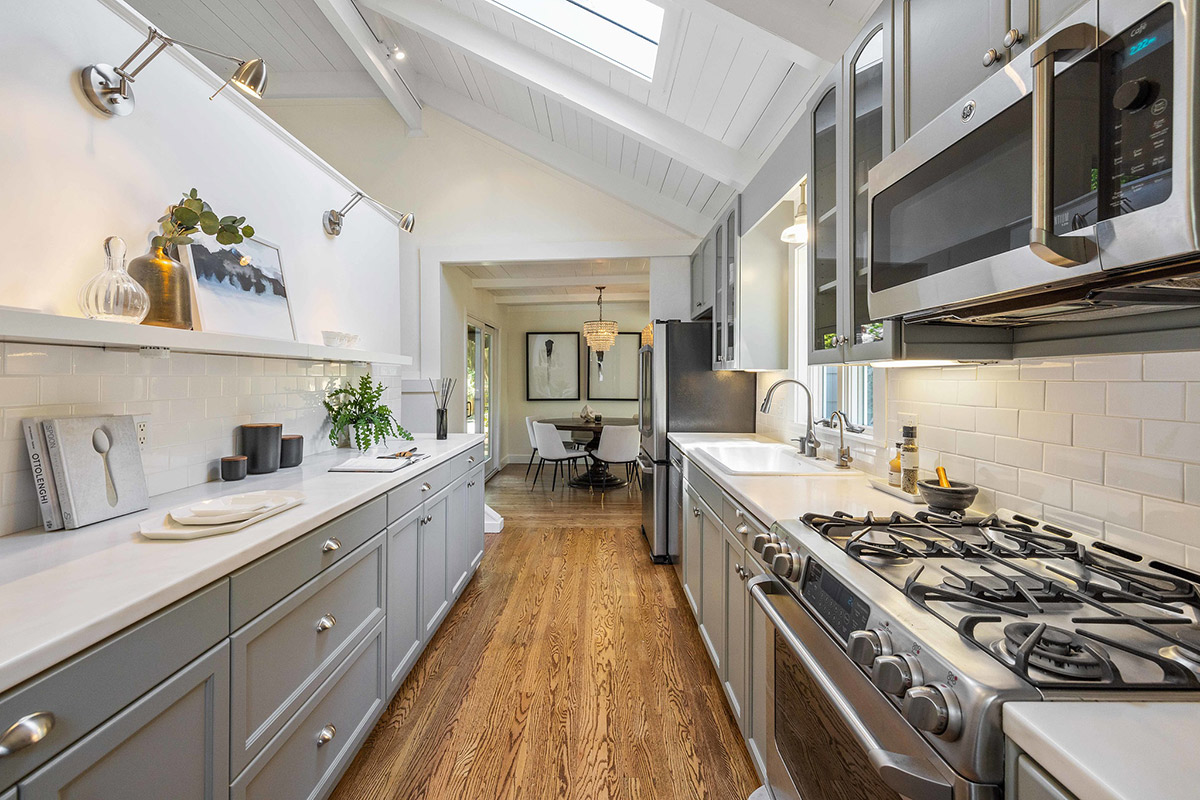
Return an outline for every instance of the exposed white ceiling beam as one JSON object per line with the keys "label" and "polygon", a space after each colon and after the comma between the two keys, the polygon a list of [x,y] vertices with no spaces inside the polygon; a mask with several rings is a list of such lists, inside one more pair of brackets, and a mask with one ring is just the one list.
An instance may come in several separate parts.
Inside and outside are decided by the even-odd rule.
{"label": "exposed white ceiling beam", "polygon": [[[590,294],[552,294],[509,296],[497,296],[493,299],[499,305],[532,305],[555,304],[596,304],[596,293]],[[647,302],[649,298],[649,292],[639,293],[611,294],[605,297],[605,303],[636,302]]]}
{"label": "exposed white ceiling beam", "polygon": [[[771,51],[789,59],[800,66],[819,74],[824,74],[840,54],[832,55],[833,47],[821,41],[821,36],[813,36],[817,41],[816,50],[777,35],[772,28],[765,28],[725,7],[740,5],[732,0],[674,0],[675,4],[689,12],[699,14],[716,22],[720,27],[735,31],[740,35]],[[819,33],[819,26],[813,25],[813,31]],[[811,14],[805,19],[812,20]]]}
{"label": "exposed white ceiling beam", "polygon": [[633,138],[719,181],[741,190],[754,175],[755,163],[738,150],[586,76],[569,66],[488,28],[443,4],[429,0],[361,0],[365,6],[450,47],[463,50],[509,77],[535,87],[576,110],[605,122]]}
{"label": "exposed white ceiling beam", "polygon": [[523,125],[448,89],[437,81],[418,75],[417,90],[427,105],[516,150],[694,236],[703,236],[713,227],[713,220],[564,146],[531,131]]}
{"label": "exposed white ceiling beam", "polygon": [[362,17],[352,0],[315,0],[316,4],[347,44],[387,99],[405,121],[409,136],[423,136],[421,116],[421,104],[414,86],[415,72],[403,62],[385,58],[382,46]]}
{"label": "exposed white ceiling beam", "polygon": [[649,273],[628,275],[618,274],[577,275],[546,277],[529,277],[486,279],[472,279],[472,287],[476,289],[509,289],[555,287],[584,287],[594,285],[617,286],[637,286],[649,289],[650,280]]}
{"label": "exposed white ceiling beam", "polygon": [[[815,55],[825,62],[824,67],[812,67],[822,72],[840,57],[860,28],[860,22],[866,15],[860,12],[865,4],[868,12],[878,4],[878,0],[854,0],[850,4],[858,14],[844,14],[827,0],[676,0],[683,6],[702,13],[725,12],[724,18],[734,17],[767,33],[776,39],[791,42],[801,53]],[[788,55],[796,59],[797,50],[791,50]]]}

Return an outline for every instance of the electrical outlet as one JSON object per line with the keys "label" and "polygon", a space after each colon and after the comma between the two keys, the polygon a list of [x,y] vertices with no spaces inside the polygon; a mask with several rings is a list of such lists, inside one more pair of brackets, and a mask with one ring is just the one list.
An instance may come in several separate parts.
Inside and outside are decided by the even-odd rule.
{"label": "electrical outlet", "polygon": [[149,446],[149,421],[145,419],[139,419],[135,418],[136,433],[140,451],[145,452]]}

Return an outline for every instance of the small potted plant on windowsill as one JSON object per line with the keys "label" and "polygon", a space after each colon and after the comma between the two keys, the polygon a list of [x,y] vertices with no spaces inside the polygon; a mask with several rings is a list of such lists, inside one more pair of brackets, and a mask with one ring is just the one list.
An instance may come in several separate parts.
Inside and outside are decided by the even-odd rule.
{"label": "small potted plant on windowsill", "polygon": [[351,384],[330,392],[324,402],[331,422],[330,441],[336,448],[344,432],[352,445],[362,452],[367,452],[373,445],[385,443],[389,435],[411,441],[414,437],[394,419],[391,408],[379,402],[386,388],[365,375],[359,379],[358,385]]}

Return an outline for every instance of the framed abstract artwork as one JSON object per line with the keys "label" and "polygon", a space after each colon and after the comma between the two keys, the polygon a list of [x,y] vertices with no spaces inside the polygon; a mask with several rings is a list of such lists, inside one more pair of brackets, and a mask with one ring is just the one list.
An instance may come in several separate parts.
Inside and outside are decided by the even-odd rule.
{"label": "framed abstract artwork", "polygon": [[190,272],[193,290],[193,317],[199,330],[295,341],[294,327],[279,248],[263,239],[248,238],[236,245],[221,245],[212,236],[193,234],[194,243],[179,248],[181,260]]}
{"label": "framed abstract artwork", "polygon": [[527,400],[580,400],[580,334],[576,332],[527,332],[526,374],[527,384]]}

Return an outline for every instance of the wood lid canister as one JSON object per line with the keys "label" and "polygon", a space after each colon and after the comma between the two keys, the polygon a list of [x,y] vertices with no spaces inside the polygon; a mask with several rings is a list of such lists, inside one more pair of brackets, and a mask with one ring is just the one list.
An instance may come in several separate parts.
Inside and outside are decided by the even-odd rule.
{"label": "wood lid canister", "polygon": [[242,425],[242,452],[248,459],[248,473],[253,474],[271,473],[278,470],[280,465],[282,434],[282,423],[258,423]]}
{"label": "wood lid canister", "polygon": [[280,468],[292,468],[300,465],[303,459],[304,443],[303,435],[286,435],[282,437],[280,463]]}

